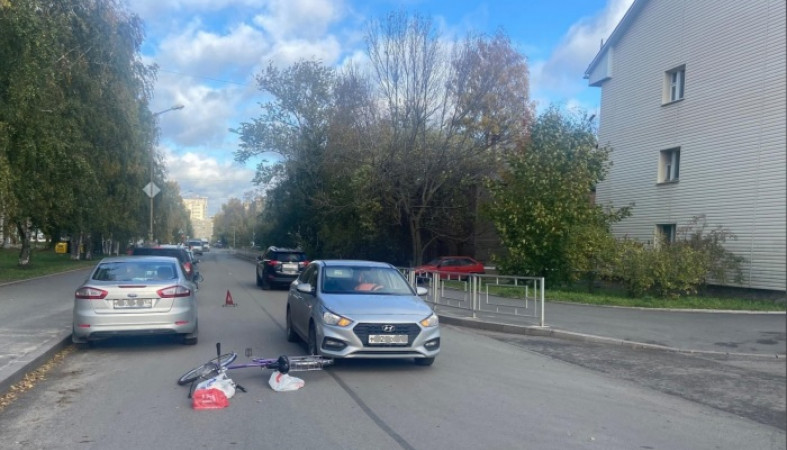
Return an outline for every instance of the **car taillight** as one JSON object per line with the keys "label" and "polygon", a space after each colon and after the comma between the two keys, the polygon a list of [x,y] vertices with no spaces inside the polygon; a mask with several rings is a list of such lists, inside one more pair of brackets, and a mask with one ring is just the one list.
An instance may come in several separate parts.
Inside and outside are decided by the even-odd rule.
{"label": "car taillight", "polygon": [[82,287],[75,291],[75,297],[79,299],[102,299],[107,296],[108,292],[103,290],[91,287]]}
{"label": "car taillight", "polygon": [[269,260],[267,264],[274,267],[278,265],[279,263],[279,261],[275,260]]}
{"label": "car taillight", "polygon": [[187,262],[183,265],[184,269],[184,270],[189,277],[192,271],[192,264],[189,262]]}
{"label": "car taillight", "polygon": [[191,290],[184,286],[176,285],[172,286],[158,290],[157,293],[160,298],[166,298],[189,297],[191,294]]}
{"label": "car taillight", "polygon": [[301,269],[305,267],[309,264],[309,261],[303,261],[299,263],[299,268],[301,268]]}

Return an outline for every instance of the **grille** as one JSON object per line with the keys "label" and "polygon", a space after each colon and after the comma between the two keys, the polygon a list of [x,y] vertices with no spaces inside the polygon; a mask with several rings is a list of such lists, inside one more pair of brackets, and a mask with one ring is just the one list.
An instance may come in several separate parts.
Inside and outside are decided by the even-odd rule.
{"label": "grille", "polygon": [[[361,323],[354,327],[353,331],[358,338],[364,343],[364,347],[372,347],[376,348],[385,347],[406,347],[411,345],[422,329],[416,324],[403,324],[399,323],[387,324],[383,323],[379,324]],[[378,344],[368,345],[368,336],[371,334],[397,334],[395,335],[405,334],[409,337],[407,344]],[[395,325],[395,330],[391,332],[386,332],[381,329],[385,325]]]}

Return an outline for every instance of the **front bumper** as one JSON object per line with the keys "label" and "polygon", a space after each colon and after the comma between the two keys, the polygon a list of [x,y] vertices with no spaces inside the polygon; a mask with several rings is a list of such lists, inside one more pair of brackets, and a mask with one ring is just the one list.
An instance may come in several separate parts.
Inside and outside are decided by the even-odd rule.
{"label": "front bumper", "polygon": [[377,359],[428,358],[435,358],[440,352],[440,333],[439,326],[426,328],[415,322],[405,324],[395,323],[395,327],[401,327],[399,332],[408,334],[408,344],[369,344],[368,335],[373,334],[388,334],[380,330],[380,325],[390,323],[384,321],[372,322],[366,321],[347,328],[325,325],[316,329],[317,341],[321,354],[334,358]]}

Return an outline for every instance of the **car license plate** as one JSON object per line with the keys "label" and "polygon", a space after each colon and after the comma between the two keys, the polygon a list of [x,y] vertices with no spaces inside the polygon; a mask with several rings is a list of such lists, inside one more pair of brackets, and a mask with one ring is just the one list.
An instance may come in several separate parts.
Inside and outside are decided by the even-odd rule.
{"label": "car license plate", "polygon": [[282,265],[282,269],[284,273],[294,274],[298,273],[298,264],[296,263],[286,263]]}
{"label": "car license plate", "polygon": [[129,309],[148,308],[152,308],[152,299],[148,298],[134,299],[131,298],[127,299],[116,299],[112,302],[115,309]]}
{"label": "car license plate", "polygon": [[368,340],[369,344],[408,344],[408,335],[369,335]]}

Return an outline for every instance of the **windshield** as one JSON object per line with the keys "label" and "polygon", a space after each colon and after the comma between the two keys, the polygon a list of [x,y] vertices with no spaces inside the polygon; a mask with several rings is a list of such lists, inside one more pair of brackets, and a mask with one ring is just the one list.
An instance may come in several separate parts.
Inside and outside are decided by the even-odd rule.
{"label": "windshield", "polygon": [[397,270],[390,268],[364,267],[337,267],[325,267],[322,282],[322,291],[326,293],[359,294],[411,295],[415,293],[404,278]]}

